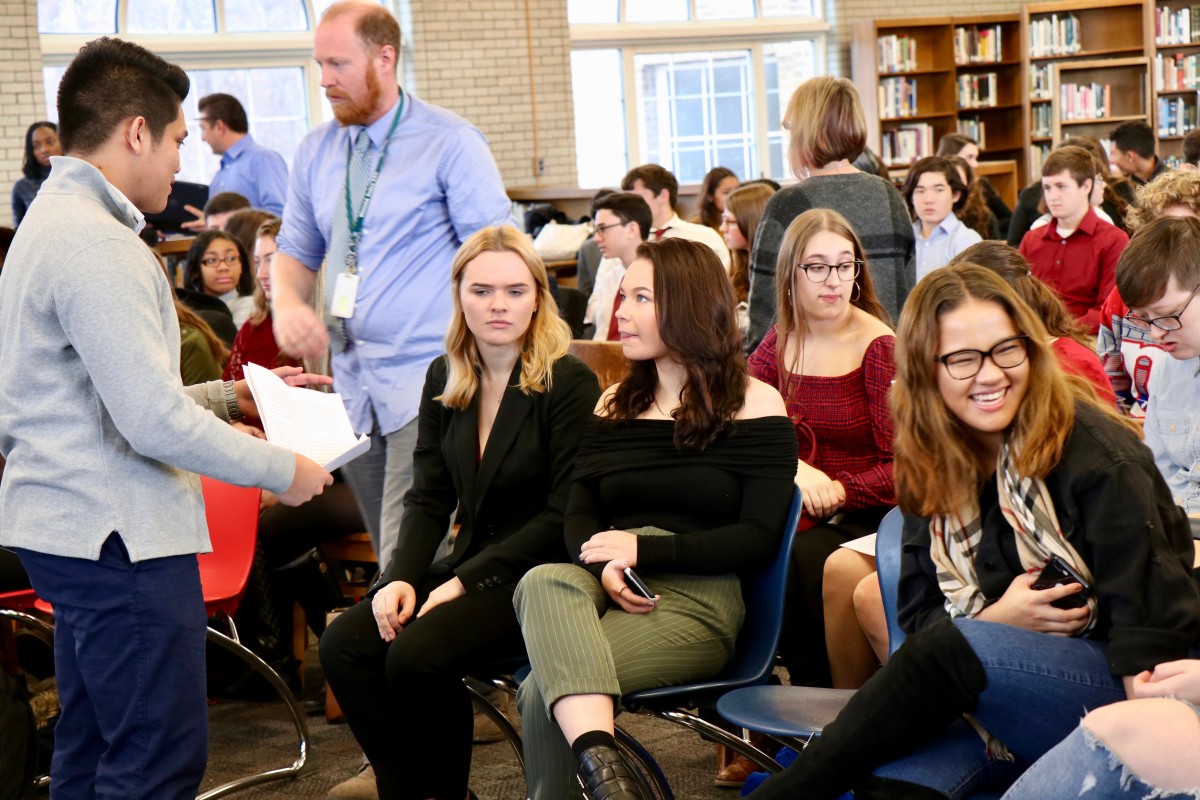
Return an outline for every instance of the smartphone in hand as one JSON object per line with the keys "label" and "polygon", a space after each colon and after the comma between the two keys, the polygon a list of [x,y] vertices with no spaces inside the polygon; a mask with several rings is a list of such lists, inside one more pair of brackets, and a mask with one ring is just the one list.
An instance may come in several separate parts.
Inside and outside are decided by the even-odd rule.
{"label": "smartphone in hand", "polygon": [[1044,590],[1055,586],[1076,583],[1083,585],[1083,589],[1077,593],[1054,601],[1051,605],[1057,608],[1064,609],[1078,608],[1086,605],[1091,595],[1091,588],[1085,580],[1069,565],[1056,555],[1052,557],[1031,587],[1035,590]]}
{"label": "smartphone in hand", "polygon": [[623,572],[626,582],[631,591],[646,599],[654,599],[654,594],[644,582],[640,578],[632,568],[626,567]]}

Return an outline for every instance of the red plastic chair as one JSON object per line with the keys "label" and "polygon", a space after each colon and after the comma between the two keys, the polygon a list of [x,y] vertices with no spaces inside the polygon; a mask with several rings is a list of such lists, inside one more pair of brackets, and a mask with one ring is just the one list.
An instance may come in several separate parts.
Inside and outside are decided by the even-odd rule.
{"label": "red plastic chair", "polygon": [[271,770],[234,780],[199,795],[197,800],[212,800],[252,786],[301,774],[307,765],[309,735],[303,711],[287,684],[270,666],[241,643],[232,617],[245,590],[255,552],[260,496],[260,490],[237,487],[202,476],[201,481],[212,552],[197,556],[207,614],[222,620],[230,628],[228,636],[208,627],[207,641],[224,649],[241,660],[268,682],[288,708],[298,739],[298,755],[290,766]]}

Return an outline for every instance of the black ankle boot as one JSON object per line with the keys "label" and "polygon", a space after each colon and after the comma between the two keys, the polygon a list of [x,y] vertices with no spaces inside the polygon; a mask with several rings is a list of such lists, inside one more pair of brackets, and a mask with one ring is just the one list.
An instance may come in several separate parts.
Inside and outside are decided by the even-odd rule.
{"label": "black ankle boot", "polygon": [[964,714],[973,710],[987,683],[987,675],[971,646],[948,618],[906,639],[887,665],[858,690],[835,721],[825,728],[822,735],[809,744],[788,769],[771,777],[749,796],[750,800],[833,800],[853,787],[877,767],[912,752],[933,739]]}
{"label": "black ankle boot", "polygon": [[579,777],[587,797],[591,800],[644,800],[644,796],[632,772],[616,748],[606,745],[598,745],[587,748],[579,757]]}

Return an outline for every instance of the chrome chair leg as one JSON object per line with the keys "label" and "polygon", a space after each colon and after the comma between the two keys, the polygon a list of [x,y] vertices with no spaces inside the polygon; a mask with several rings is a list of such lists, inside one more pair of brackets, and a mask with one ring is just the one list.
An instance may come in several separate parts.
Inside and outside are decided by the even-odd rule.
{"label": "chrome chair leg", "polygon": [[[470,694],[477,709],[495,723],[512,748],[517,759],[520,768],[524,773],[525,765],[523,755],[523,743],[520,735],[504,713],[489,701],[486,696],[468,682],[463,682]],[[499,687],[500,679],[488,681]]]}

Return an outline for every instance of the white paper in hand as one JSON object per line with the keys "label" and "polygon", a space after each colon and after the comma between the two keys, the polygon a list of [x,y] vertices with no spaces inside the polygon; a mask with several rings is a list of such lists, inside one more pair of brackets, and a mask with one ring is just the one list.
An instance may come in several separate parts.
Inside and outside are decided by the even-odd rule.
{"label": "white paper in hand", "polygon": [[332,471],[366,452],[370,447],[370,438],[365,435],[356,438],[340,395],[309,390],[305,388],[289,386],[270,370],[254,364],[246,364],[245,376],[255,402],[269,442],[304,456]]}

